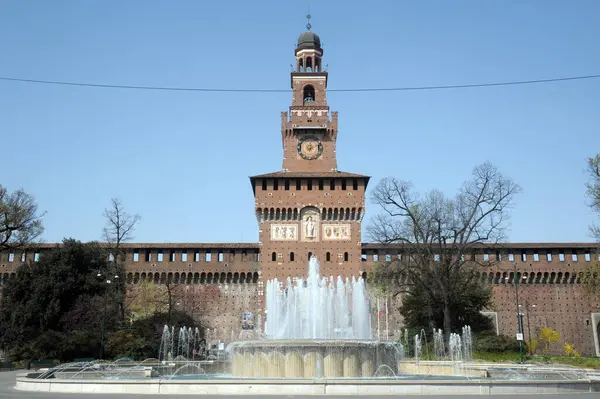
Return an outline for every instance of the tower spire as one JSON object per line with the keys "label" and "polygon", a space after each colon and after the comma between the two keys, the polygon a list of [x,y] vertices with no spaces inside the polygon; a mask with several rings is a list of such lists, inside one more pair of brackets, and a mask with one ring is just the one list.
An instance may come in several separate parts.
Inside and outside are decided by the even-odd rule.
{"label": "tower spire", "polygon": [[311,16],[311,15],[309,12],[306,16],[307,20],[307,24],[306,26],[308,31],[310,31],[310,30],[312,26],[310,22]]}

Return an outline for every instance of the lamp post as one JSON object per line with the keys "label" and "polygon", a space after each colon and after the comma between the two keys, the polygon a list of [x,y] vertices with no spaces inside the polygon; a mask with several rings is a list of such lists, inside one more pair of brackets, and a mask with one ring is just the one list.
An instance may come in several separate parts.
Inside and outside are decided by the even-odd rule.
{"label": "lamp post", "polygon": [[[108,294],[110,287],[111,281],[109,277],[104,281],[106,285],[107,283],[107,287],[104,294],[104,299],[103,316],[101,326],[100,352],[100,359],[103,359],[104,353],[105,328],[107,310],[108,298]],[[99,271],[96,276],[103,279],[103,276]],[[114,277],[115,281],[119,276],[115,274]]]}
{"label": "lamp post", "polygon": [[[533,356],[532,350],[531,352],[532,340],[530,324],[530,310],[529,305],[527,299],[525,302],[525,309],[527,316],[527,324],[529,343],[529,354]],[[535,304],[534,303],[531,307],[533,309],[537,308]]]}
{"label": "lamp post", "polygon": [[[524,362],[523,334],[523,330],[522,315],[520,311],[519,304],[518,293],[519,275],[518,275],[516,266],[515,264],[514,271],[515,297],[516,305],[517,327],[517,340],[519,341],[520,363]],[[507,281],[510,280],[508,276],[504,279]],[[524,275],[523,277],[524,281],[526,278]]]}

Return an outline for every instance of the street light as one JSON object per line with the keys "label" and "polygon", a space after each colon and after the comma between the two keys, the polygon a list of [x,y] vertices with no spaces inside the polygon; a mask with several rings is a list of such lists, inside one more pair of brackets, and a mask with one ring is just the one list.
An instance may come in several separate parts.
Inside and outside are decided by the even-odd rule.
{"label": "street light", "polygon": [[[529,351],[530,355],[533,355],[532,350],[531,352],[532,340],[530,324],[530,311],[528,302],[526,299],[525,304],[525,309],[527,316],[527,323],[529,342]],[[534,309],[537,307],[534,303],[532,306],[531,304],[531,308]]]}
{"label": "street light", "polygon": [[[100,355],[100,359],[103,359],[104,351],[105,329],[106,317],[107,312],[108,294],[109,289],[112,281],[109,278],[104,281],[109,287],[105,290],[104,297],[104,303],[103,316],[101,326]],[[99,270],[96,277],[103,277]],[[119,276],[115,274],[114,277],[115,280],[119,278]]]}
{"label": "street light", "polygon": [[[517,340],[519,341],[520,363],[524,363],[524,357],[523,338],[524,334],[523,330],[522,315],[519,308],[520,307],[518,297],[518,288],[519,280],[516,266],[515,264],[514,272],[515,294],[516,305],[517,327]],[[510,281],[508,276],[504,278],[506,281]],[[522,279],[526,281],[527,276],[523,276]]]}

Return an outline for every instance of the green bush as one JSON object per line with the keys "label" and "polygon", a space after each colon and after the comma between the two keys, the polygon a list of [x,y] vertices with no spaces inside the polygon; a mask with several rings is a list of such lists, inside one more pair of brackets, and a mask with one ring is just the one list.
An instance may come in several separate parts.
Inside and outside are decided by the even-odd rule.
{"label": "green bush", "polygon": [[520,349],[519,342],[514,338],[503,335],[497,335],[494,333],[482,333],[475,336],[474,339],[473,348],[475,352],[491,353],[512,352],[519,352]]}
{"label": "green bush", "polygon": [[510,362],[512,363],[520,361],[520,352],[473,352],[473,359],[478,360],[485,362],[496,362],[500,363],[505,362]]}

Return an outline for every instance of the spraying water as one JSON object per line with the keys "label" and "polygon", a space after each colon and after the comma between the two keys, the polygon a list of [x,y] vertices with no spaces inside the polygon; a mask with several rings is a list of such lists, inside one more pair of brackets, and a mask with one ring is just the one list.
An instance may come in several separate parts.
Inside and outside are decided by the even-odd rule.
{"label": "spraying water", "polygon": [[339,275],[335,281],[332,275],[329,279],[320,277],[320,266],[317,257],[310,257],[307,279],[297,278],[293,280],[289,277],[285,284],[276,279],[266,281],[266,321],[265,336],[269,339],[371,339],[371,321],[369,309],[369,303],[366,293],[364,280],[355,278],[343,280]]}

